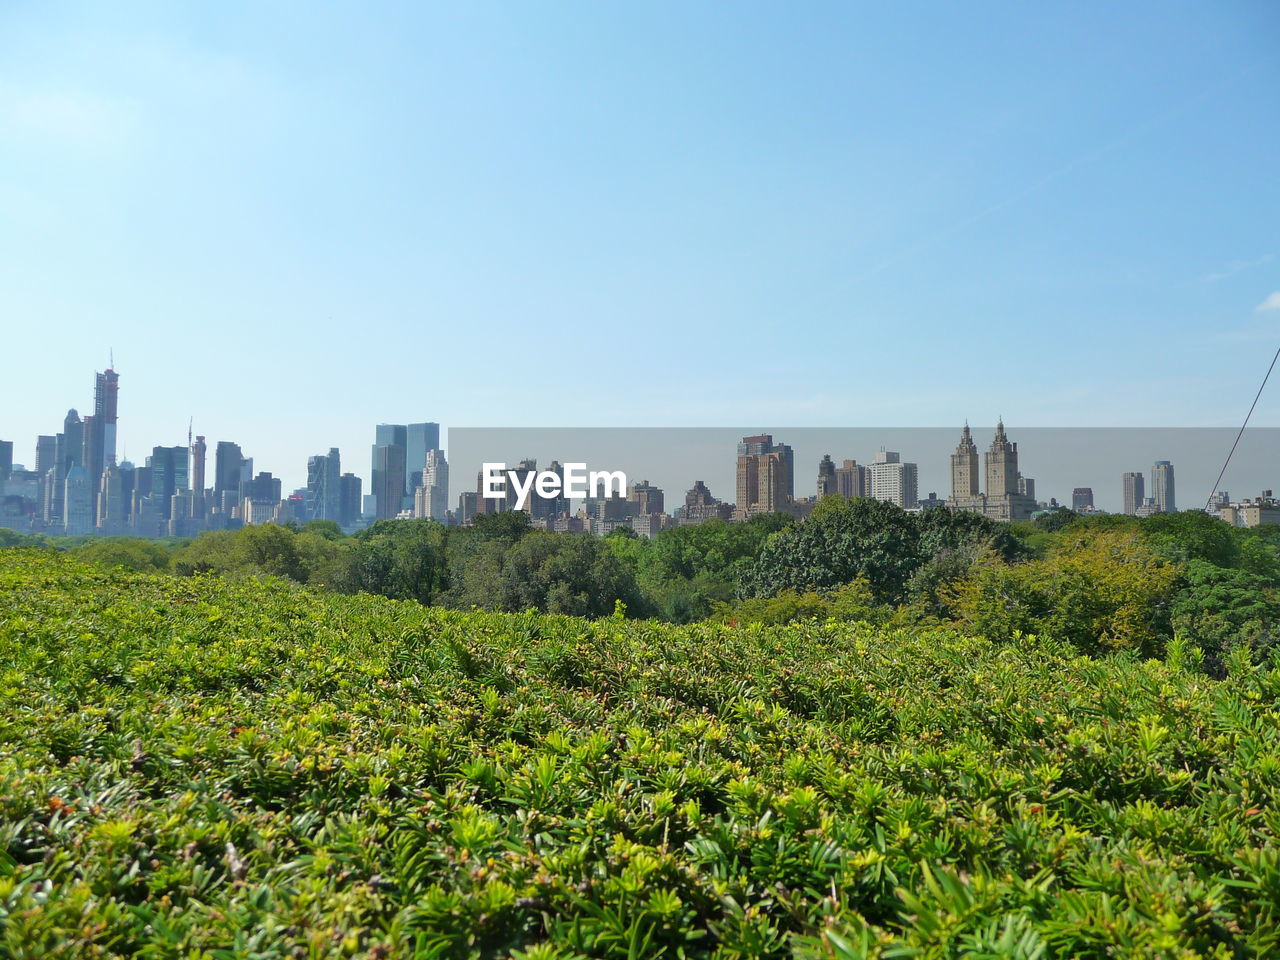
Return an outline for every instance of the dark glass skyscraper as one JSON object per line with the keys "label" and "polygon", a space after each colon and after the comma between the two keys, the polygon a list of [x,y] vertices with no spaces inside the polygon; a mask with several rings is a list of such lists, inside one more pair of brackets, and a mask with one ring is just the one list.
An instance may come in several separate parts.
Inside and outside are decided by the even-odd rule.
{"label": "dark glass skyscraper", "polygon": [[411,496],[414,490],[422,484],[422,473],[425,467],[428,451],[440,449],[439,436],[439,423],[427,422],[406,425],[406,477],[405,484],[406,494]]}

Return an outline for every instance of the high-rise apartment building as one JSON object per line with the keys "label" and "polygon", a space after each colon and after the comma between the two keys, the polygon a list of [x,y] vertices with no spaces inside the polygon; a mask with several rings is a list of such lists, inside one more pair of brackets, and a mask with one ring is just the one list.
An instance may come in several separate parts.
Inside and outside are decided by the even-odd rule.
{"label": "high-rise apartment building", "polygon": [[819,463],[817,480],[816,495],[819,500],[838,492],[836,476],[837,467],[829,454],[825,454]]}
{"label": "high-rise apartment building", "polygon": [[915,509],[918,504],[918,464],[910,462],[903,462],[899,452],[880,450],[869,467],[870,494],[872,498],[892,503],[905,509]]}
{"label": "high-rise apartment building", "polygon": [[13,441],[0,441],[0,481],[5,481],[11,476],[13,465]]}
{"label": "high-rise apartment building", "polygon": [[1006,521],[1029,519],[1036,508],[1034,479],[1023,477],[1018,468],[1018,446],[1009,440],[1000,418],[991,443],[984,455],[985,492],[978,492],[978,455],[969,427],[965,425],[955,452],[951,456],[951,472],[952,488],[950,502],[951,508],[979,513],[993,520]]}
{"label": "high-rise apartment building", "polygon": [[1171,462],[1166,460],[1155,461],[1151,471],[1151,497],[1158,512],[1169,513],[1176,512],[1174,468]]}
{"label": "high-rise apartment building", "polygon": [[869,496],[869,471],[865,465],[859,465],[855,460],[845,459],[841,466],[836,468],[835,476],[836,484],[836,492],[843,497],[850,499]]}
{"label": "high-rise apartment building", "polygon": [[1092,488],[1088,487],[1078,487],[1073,489],[1072,496],[1072,510],[1076,512],[1086,512],[1094,509],[1094,498]]}
{"label": "high-rise apartment building", "polygon": [[786,444],[775,444],[771,435],[756,435],[743,438],[738,447],[736,479],[737,499],[736,509],[741,516],[779,511],[783,509],[794,500],[794,455],[791,447]]}
{"label": "high-rise apartment building", "polygon": [[1144,475],[1140,472],[1127,472],[1122,475],[1123,491],[1123,512],[1127,515],[1137,515],[1138,511],[1145,503],[1145,490]]}
{"label": "high-rise apartment building", "polygon": [[206,472],[207,448],[206,438],[202,435],[197,435],[191,446],[190,455],[190,466],[191,488],[194,498],[194,505],[193,509],[196,514],[203,517],[205,510]]}
{"label": "high-rise apartment building", "polygon": [[642,480],[632,484],[627,496],[635,505],[635,512],[637,516],[641,516],[653,514],[661,514],[665,512],[664,493],[662,489],[652,484],[647,480]]}

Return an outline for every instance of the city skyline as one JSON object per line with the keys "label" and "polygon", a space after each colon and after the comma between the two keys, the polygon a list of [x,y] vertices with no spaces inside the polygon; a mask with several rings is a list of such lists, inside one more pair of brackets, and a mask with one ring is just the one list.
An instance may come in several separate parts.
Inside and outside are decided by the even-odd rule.
{"label": "city skyline", "polygon": [[[511,491],[496,503],[484,495],[480,476],[475,491],[466,492],[467,456],[451,484],[446,431],[435,421],[373,425],[369,481],[344,467],[339,447],[307,457],[305,486],[293,487],[264,465],[278,466],[279,452],[266,449],[257,461],[235,441],[216,439],[210,464],[208,439],[188,423],[187,445],[157,445],[136,465],[115,452],[120,406],[120,373],[110,367],[94,375],[92,415],[68,409],[61,432],[36,437],[34,471],[14,455],[14,440],[0,441],[0,480],[4,481],[3,523],[8,527],[77,535],[87,533],[186,536],[236,523],[332,520],[348,531],[376,520],[413,516],[463,523],[475,513],[511,508]],[[798,462],[794,446],[771,433],[744,433],[736,441],[736,473],[730,501],[716,463],[709,473],[686,462],[687,477],[658,484],[640,480],[626,497],[637,501],[647,536],[672,521],[660,508],[669,487],[676,494],[689,481],[684,498],[699,509],[722,502],[735,520],[780,510],[802,516],[824,495],[867,496],[914,509],[945,505],[1003,521],[1031,519],[1039,510],[1067,507],[1105,512],[1112,499],[1095,471],[1105,446],[1096,441],[1068,456],[1069,478],[1051,469],[1047,481],[1025,472],[1019,448],[999,417],[982,458],[967,421],[949,458],[949,484],[933,484],[934,444],[917,445],[908,452],[927,463],[922,484],[919,463],[883,445],[863,464],[846,455],[863,451],[832,435],[819,458],[807,444]],[[1179,510],[1175,466],[1162,449],[1152,456],[1149,471],[1127,470],[1120,473],[1121,512],[1142,516]],[[584,506],[593,524],[641,523],[634,511],[559,498],[535,498],[531,516],[547,523]],[[1032,450],[1031,463],[1047,467],[1071,433],[1061,432]],[[1193,485],[1212,464],[1215,451],[1207,447],[1189,458]],[[1245,452],[1255,476],[1268,428],[1257,428]],[[1213,510],[1256,501],[1253,489],[1232,499],[1226,489],[1215,492]],[[511,474],[525,488],[538,470],[537,458],[524,457]],[[1069,498],[1057,488],[1069,480],[1091,479],[1092,486],[1072,485]],[[1270,498],[1271,474],[1255,485],[1259,496]],[[660,467],[656,460],[631,465],[642,475]],[[565,479],[562,462],[552,459],[550,476]],[[814,462],[811,489],[802,479],[809,458]],[[1130,443],[1121,454],[1132,467],[1137,448]],[[1188,452],[1176,431],[1169,448]],[[703,455],[720,449],[720,442],[708,439]],[[1280,474],[1280,464],[1263,459],[1268,471]],[[1222,515],[1237,519],[1254,515],[1238,510]],[[670,429],[656,428],[662,437],[675,437]],[[579,441],[565,438],[566,452]]]}

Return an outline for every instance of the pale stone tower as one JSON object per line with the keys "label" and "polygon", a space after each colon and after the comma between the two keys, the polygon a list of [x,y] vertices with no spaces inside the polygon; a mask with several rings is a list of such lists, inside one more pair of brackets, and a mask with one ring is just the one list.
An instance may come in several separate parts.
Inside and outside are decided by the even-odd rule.
{"label": "pale stone tower", "polygon": [[1018,494],[1018,460],[1016,444],[1009,442],[1005,432],[1001,418],[998,422],[994,438],[985,456],[986,494],[989,500],[995,498]]}
{"label": "pale stone tower", "polygon": [[966,503],[979,497],[978,452],[971,436],[970,429],[966,421],[961,439],[955,451],[951,456],[951,497],[954,504]]}

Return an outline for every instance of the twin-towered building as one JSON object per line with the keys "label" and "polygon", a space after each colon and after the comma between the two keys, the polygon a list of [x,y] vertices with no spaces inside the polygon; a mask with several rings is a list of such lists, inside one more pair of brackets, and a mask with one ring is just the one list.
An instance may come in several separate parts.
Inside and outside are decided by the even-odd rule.
{"label": "twin-towered building", "polygon": [[[1018,444],[1009,441],[1001,419],[997,424],[994,437],[984,456],[983,469],[980,475],[978,451],[966,422],[961,439],[951,458],[951,508],[980,513],[993,520],[1009,521],[1029,519],[1038,506],[1034,493],[1034,481],[1023,477],[1018,469]],[[979,477],[985,477],[985,493],[979,490]]]}

